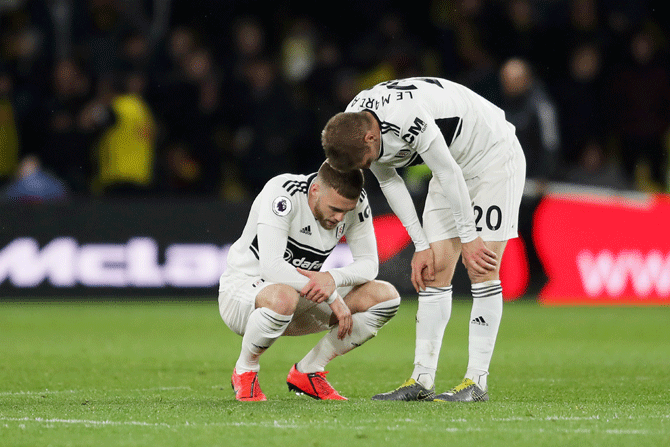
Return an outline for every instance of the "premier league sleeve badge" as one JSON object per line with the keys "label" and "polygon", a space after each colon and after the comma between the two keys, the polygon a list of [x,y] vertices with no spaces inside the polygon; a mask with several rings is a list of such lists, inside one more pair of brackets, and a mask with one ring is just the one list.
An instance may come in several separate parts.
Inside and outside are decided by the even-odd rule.
{"label": "premier league sleeve badge", "polygon": [[283,196],[278,196],[280,197],[275,198],[272,204],[272,208],[274,213],[279,216],[285,216],[290,213],[292,207],[292,203],[287,197]]}

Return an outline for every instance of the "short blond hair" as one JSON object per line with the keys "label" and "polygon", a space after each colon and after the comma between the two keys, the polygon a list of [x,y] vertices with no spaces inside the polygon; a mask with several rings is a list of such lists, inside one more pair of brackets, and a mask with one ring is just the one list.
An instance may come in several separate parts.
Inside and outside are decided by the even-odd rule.
{"label": "short blond hair", "polygon": [[353,169],[363,158],[367,149],[365,142],[365,134],[370,130],[373,118],[365,112],[343,112],[335,115],[328,121],[322,132],[321,139],[325,155],[332,167],[340,171],[347,171]]}

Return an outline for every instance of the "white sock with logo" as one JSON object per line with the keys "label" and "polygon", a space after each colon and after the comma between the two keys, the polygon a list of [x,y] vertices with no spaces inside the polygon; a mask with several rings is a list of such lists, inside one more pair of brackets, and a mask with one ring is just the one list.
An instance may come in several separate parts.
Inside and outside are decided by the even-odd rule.
{"label": "white sock with logo", "polygon": [[444,332],[451,315],[452,303],[452,286],[446,287],[426,287],[426,290],[419,292],[418,307],[416,318],[416,338],[414,368],[411,378],[430,390],[434,385],[437,366]]}
{"label": "white sock with logo", "polygon": [[471,379],[480,386],[483,390],[487,390],[487,379],[490,364],[499,328],[503,310],[503,300],[501,283],[498,279],[472,285],[473,302],[470,319],[469,334],[469,362],[465,377]]}
{"label": "white sock with logo", "polygon": [[264,352],[281,336],[292,319],[292,315],[285,315],[279,314],[267,308],[257,308],[250,314],[242,341],[241,351],[235,367],[236,372],[240,374],[245,372],[252,371],[260,371],[259,359],[260,355]]}
{"label": "white sock with logo", "polygon": [[298,371],[305,373],[324,371],[327,364],[337,356],[343,355],[374,337],[379,329],[395,315],[400,305],[400,297],[371,306],[367,311],[352,315],[352,333],[341,340],[337,338],[338,332],[338,326],[333,327],[298,364]]}

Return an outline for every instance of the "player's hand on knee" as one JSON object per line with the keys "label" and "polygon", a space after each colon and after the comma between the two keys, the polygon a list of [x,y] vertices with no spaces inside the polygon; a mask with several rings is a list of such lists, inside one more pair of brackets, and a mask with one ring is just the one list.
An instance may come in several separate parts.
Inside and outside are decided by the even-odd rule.
{"label": "player's hand on knee", "polygon": [[330,307],[338,321],[338,338],[341,339],[351,334],[353,325],[352,315],[350,310],[342,298],[338,296],[330,305]]}
{"label": "player's hand on knee", "polygon": [[434,272],[434,259],[432,249],[428,249],[420,251],[414,253],[411,263],[412,272],[411,275],[411,281],[416,291],[425,290],[425,281],[432,281],[435,279]]}
{"label": "player's hand on knee", "polygon": [[468,271],[471,275],[478,276],[484,275],[496,270],[498,263],[497,254],[486,246],[481,238],[479,237],[472,241],[462,244],[462,261]]}

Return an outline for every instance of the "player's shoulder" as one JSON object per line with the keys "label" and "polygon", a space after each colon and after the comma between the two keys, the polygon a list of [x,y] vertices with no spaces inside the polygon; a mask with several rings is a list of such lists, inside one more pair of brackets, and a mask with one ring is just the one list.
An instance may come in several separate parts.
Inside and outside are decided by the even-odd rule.
{"label": "player's shoulder", "polygon": [[281,192],[293,197],[301,194],[303,195],[307,195],[310,184],[316,176],[316,173],[310,175],[285,173],[276,176],[267,182],[266,187],[267,187],[277,192]]}
{"label": "player's shoulder", "polygon": [[359,197],[355,207],[347,214],[345,219],[347,223],[346,225],[347,229],[354,228],[351,226],[356,226],[361,225],[368,220],[372,223],[372,213],[368,198],[367,192],[363,189]]}
{"label": "player's shoulder", "polygon": [[267,206],[262,203],[270,204],[272,211],[279,217],[291,216],[305,212],[306,208],[309,186],[316,174],[309,175],[293,174],[281,174],[274,177],[267,182],[257,200],[261,202],[261,207]]}
{"label": "player's shoulder", "polygon": [[370,206],[367,193],[365,189],[363,189],[360,195],[352,214],[360,216],[361,212],[370,213]]}
{"label": "player's shoulder", "polygon": [[368,197],[367,193],[365,189],[362,189],[359,199],[357,203],[357,207],[364,207],[368,205],[369,204]]}

